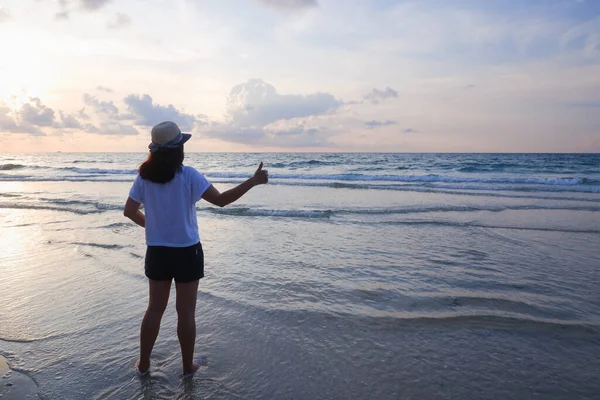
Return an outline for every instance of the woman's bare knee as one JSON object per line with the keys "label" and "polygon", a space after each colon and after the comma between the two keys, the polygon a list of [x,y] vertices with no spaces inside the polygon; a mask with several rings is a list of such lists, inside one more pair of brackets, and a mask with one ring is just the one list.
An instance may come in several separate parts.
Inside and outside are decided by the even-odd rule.
{"label": "woman's bare knee", "polygon": [[190,301],[179,301],[179,299],[176,303],[176,310],[179,318],[186,318],[191,316],[193,318],[195,315],[195,302],[190,304]]}
{"label": "woman's bare knee", "polygon": [[166,309],[168,303],[171,284],[171,281],[163,281],[149,280],[149,302],[147,312],[157,315],[161,316]]}
{"label": "woman's bare knee", "polygon": [[147,309],[147,312],[157,315],[163,315],[167,307],[167,303],[150,302]]}
{"label": "woman's bare knee", "polygon": [[194,318],[196,303],[197,296],[198,280],[197,281],[182,283],[176,283],[176,308],[179,318]]}

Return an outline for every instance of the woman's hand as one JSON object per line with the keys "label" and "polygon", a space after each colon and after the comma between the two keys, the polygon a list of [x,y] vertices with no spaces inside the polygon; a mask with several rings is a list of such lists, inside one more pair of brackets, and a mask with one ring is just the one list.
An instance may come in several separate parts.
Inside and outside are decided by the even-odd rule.
{"label": "woman's hand", "polygon": [[242,183],[233,188],[221,193],[212,185],[206,190],[202,196],[203,199],[219,207],[223,207],[236,201],[253,187],[262,184],[266,184],[268,181],[268,171],[263,169],[263,163],[261,162],[258,168],[255,172],[253,176]]}
{"label": "woman's hand", "polygon": [[259,165],[252,178],[255,185],[266,184],[268,181],[268,172],[269,171],[261,169],[263,168],[263,163],[262,161]]}

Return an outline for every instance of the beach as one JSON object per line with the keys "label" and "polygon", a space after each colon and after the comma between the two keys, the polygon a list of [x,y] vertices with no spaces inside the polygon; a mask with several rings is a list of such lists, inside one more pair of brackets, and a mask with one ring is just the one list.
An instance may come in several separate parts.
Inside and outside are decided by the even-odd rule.
{"label": "beach", "polygon": [[[193,379],[182,379],[173,292],[164,317],[148,376],[139,379],[133,368],[138,355],[139,326],[147,303],[147,280],[144,274],[144,231],[123,216],[123,204],[145,153],[62,153],[0,153],[0,354],[13,372],[31,379],[42,399],[435,399],[599,399],[600,391],[600,154],[218,153],[188,153],[183,164],[199,169],[221,192],[246,179],[262,160],[270,174],[270,184],[256,188],[230,207],[218,208],[202,201],[197,204],[199,230],[207,265],[198,290],[196,357],[202,366]],[[0,395],[10,396],[0,377]]]}

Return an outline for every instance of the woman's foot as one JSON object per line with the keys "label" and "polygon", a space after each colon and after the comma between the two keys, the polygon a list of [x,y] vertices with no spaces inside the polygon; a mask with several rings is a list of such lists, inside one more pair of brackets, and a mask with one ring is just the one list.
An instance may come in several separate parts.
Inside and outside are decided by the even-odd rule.
{"label": "woman's foot", "polygon": [[184,367],[183,374],[184,377],[191,376],[199,369],[200,365],[197,363],[192,363],[191,367],[185,368]]}
{"label": "woman's foot", "polygon": [[146,375],[149,371],[150,364],[147,362],[142,363],[139,359],[136,363],[136,368],[138,372],[141,376]]}

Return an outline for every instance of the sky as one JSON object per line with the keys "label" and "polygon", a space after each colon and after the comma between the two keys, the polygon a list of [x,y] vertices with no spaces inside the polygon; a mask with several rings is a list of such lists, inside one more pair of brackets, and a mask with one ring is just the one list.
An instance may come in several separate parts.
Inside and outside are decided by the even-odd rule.
{"label": "sky", "polygon": [[129,152],[147,151],[152,125],[169,119],[193,135],[185,151],[262,151],[485,152],[600,152],[600,0],[589,0],[217,0],[0,0],[0,152],[110,151]]}

